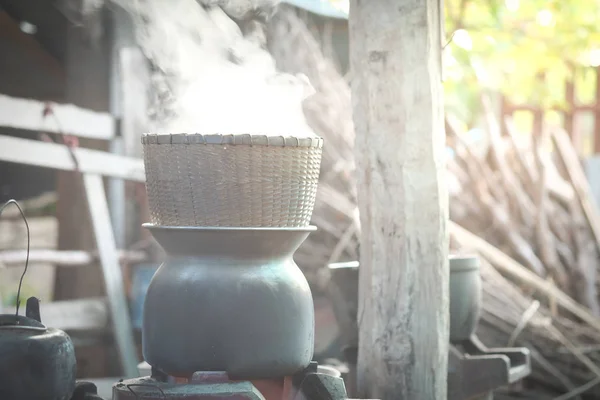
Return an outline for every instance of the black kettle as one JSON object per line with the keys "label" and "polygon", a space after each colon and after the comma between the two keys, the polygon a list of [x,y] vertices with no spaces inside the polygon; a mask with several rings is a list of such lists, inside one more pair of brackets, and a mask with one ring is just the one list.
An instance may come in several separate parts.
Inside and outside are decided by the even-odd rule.
{"label": "black kettle", "polygon": [[39,299],[32,297],[27,300],[25,316],[10,314],[0,315],[0,400],[69,400],[75,388],[76,368],[76,361],[73,343],[68,335],[59,329],[49,328],[42,324],[39,309]]}

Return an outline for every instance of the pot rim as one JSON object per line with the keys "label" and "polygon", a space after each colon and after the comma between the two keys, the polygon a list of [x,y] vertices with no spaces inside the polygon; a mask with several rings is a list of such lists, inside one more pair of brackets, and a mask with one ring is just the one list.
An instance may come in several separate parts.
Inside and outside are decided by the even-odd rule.
{"label": "pot rim", "polygon": [[272,231],[279,232],[283,231],[294,232],[313,232],[317,230],[317,227],[313,225],[302,227],[233,227],[216,227],[182,226],[176,226],[158,225],[151,223],[145,223],[141,226],[150,230],[183,230],[199,232],[201,231],[208,232],[229,232],[233,231],[240,232],[263,231]]}
{"label": "pot rim", "polygon": [[360,265],[359,261],[348,261],[344,262],[339,262],[331,263],[327,264],[328,269],[334,270],[338,269],[349,268],[355,269],[360,267]]}
{"label": "pot rim", "polygon": [[143,224],[143,227],[149,230],[160,245],[171,257],[223,257],[253,259],[257,260],[287,258],[294,253],[310,233],[316,230],[315,226],[284,228],[262,227],[258,228],[230,227],[174,226],[159,226],[151,224]]}
{"label": "pot rim", "polygon": [[449,266],[450,272],[458,272],[465,271],[480,270],[480,261],[478,256],[474,254],[455,254],[448,257],[449,262]]}
{"label": "pot rim", "polygon": [[38,321],[28,317],[22,315],[6,314],[0,314],[0,332],[3,331],[15,330],[28,331],[44,332],[48,329],[44,324]]}
{"label": "pot rim", "polygon": [[341,376],[341,372],[335,368],[331,366],[325,365],[318,365],[317,368],[317,373],[319,373],[330,376],[338,378],[342,377]]}
{"label": "pot rim", "polygon": [[282,135],[280,136],[274,136],[251,134],[221,134],[181,133],[164,134],[152,133],[143,133],[141,140],[143,145],[178,144],[228,145],[262,146],[285,147],[316,148],[323,148],[323,138],[317,136],[311,137],[299,137]]}

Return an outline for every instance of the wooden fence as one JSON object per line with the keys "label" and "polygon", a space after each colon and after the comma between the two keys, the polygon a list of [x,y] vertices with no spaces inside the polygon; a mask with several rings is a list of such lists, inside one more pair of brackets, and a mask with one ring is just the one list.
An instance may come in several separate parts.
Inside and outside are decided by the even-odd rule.
{"label": "wooden fence", "polygon": [[[578,89],[572,79],[566,83],[564,90],[565,105],[546,108],[524,104],[511,104],[508,99],[503,98],[501,112],[503,116],[513,116],[517,113],[528,113],[532,116],[531,132],[537,135],[541,133],[547,120],[547,112],[558,112],[561,116],[561,125],[569,133],[576,148],[582,156],[589,156],[595,154],[600,154],[600,67],[590,68],[595,76],[595,84],[593,101],[586,104],[581,102],[576,94]],[[544,80],[544,76],[540,76],[540,80]]]}

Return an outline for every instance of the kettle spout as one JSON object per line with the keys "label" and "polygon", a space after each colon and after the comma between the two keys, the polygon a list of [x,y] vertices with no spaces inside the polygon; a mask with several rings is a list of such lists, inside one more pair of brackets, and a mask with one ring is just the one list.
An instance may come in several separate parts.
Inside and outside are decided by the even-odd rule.
{"label": "kettle spout", "polygon": [[40,302],[38,298],[34,297],[31,297],[27,299],[26,306],[26,317],[31,318],[41,323],[40,306]]}

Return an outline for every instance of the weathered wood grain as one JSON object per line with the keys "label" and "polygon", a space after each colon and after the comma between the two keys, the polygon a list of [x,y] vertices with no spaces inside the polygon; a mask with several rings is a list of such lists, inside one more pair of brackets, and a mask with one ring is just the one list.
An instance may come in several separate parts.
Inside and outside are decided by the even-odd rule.
{"label": "weathered wood grain", "polygon": [[354,119],[356,133],[355,152],[357,167],[358,195],[361,225],[360,278],[358,389],[360,396],[387,400],[420,399],[437,400],[446,399],[446,386],[448,339],[447,190],[445,182],[445,142],[440,63],[440,3],[436,0],[364,1],[352,0],[349,18]]}

